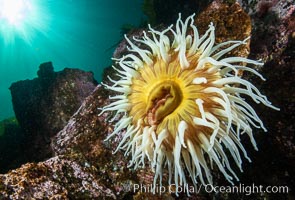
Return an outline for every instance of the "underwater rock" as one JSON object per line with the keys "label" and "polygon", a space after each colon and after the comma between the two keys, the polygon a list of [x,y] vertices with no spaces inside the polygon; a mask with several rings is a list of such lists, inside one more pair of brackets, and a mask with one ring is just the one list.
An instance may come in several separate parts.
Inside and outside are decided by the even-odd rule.
{"label": "underwater rock", "polygon": [[[295,114],[295,70],[294,66],[295,60],[295,1],[258,1],[250,5],[248,1],[241,1],[241,4],[250,15],[253,27],[250,57],[263,60],[266,64],[260,70],[267,80],[260,85],[262,92],[272,99],[274,105],[278,106],[282,110],[279,112],[267,112],[260,106],[255,107],[256,111],[266,122],[267,134],[257,134],[259,147],[259,152],[253,153],[253,164],[251,169],[245,173],[245,177],[255,177],[254,181],[259,184],[268,185],[288,185],[290,192],[290,199],[294,198],[295,184],[294,180],[295,174],[294,168],[295,166],[295,127],[294,123],[295,119],[294,112]],[[254,83],[258,82],[257,77],[249,77]],[[248,178],[244,180],[250,182]]]}
{"label": "underwater rock", "polygon": [[64,70],[57,72],[53,72],[53,67],[51,61],[40,65],[38,73],[39,77],[32,80],[19,81],[12,84],[10,88],[12,97],[13,106],[17,120],[25,133],[25,141],[23,147],[25,153],[28,161],[38,161],[51,157],[50,142],[50,138],[53,136],[64,127],[69,119],[80,106],[84,98],[88,96],[93,90],[97,84],[91,72],[85,72],[81,70],[65,68]]}
{"label": "underwater rock", "polygon": [[5,173],[10,169],[19,167],[19,166],[25,162],[25,156],[23,153],[22,145],[21,145],[24,139],[24,135],[15,117],[11,118],[10,118],[0,121],[0,173]]}
{"label": "underwater rock", "polygon": [[[110,102],[109,97],[110,93],[100,86],[98,86],[92,94],[86,98],[82,105],[69,122],[52,140],[52,149],[56,156],[61,155],[73,155],[80,154],[87,160],[86,165],[93,169],[93,173],[98,174],[106,186],[111,189],[118,199],[122,199],[139,193],[133,191],[133,186],[140,183],[148,185],[152,184],[152,173],[150,169],[146,170],[131,171],[127,168],[128,162],[122,152],[113,155],[114,148],[120,141],[120,140],[104,142],[105,138],[113,131],[113,123],[108,122],[112,115],[110,112],[99,116],[101,110],[96,108],[101,108],[104,104]],[[156,195],[153,197],[161,197]]]}
{"label": "underwater rock", "polygon": [[247,57],[249,53],[250,49],[249,48],[250,44],[251,26],[251,22],[250,17],[242,8],[238,3],[228,4],[230,3],[224,3],[221,1],[213,1],[206,9],[195,18],[196,22],[195,22],[201,35],[205,34],[205,32],[208,28],[208,24],[212,22],[215,26],[215,43],[220,43],[231,40],[238,40],[242,41],[248,38],[246,47],[245,45],[240,46],[229,53],[228,56],[236,56]]}
{"label": "underwater rock", "polygon": [[103,184],[100,175],[96,173],[93,173],[93,169],[83,163],[87,162],[77,155],[73,155],[70,160],[65,156],[57,156],[40,163],[28,163],[19,168],[4,175],[0,175],[0,199],[63,199],[61,200],[70,199],[116,199],[115,194]]}
{"label": "underwater rock", "polygon": [[[87,97],[77,112],[71,118],[68,123],[52,140],[52,149],[56,156],[43,162],[26,164],[21,167],[6,174],[0,176],[0,199],[15,199],[19,198],[32,199],[56,198],[57,199],[102,199],[100,198],[115,199],[131,198],[135,193],[132,188],[134,184],[152,184],[152,172],[149,170],[140,170],[137,172],[132,171],[127,168],[128,160],[124,157],[123,153],[113,154],[113,147],[120,141],[104,142],[105,138],[113,129],[107,121],[111,117],[111,113],[106,113],[101,116],[97,115],[101,112],[97,108],[103,106],[108,100],[109,93],[99,85],[91,95]],[[154,196],[150,193],[150,197],[161,199],[161,196]],[[137,195],[139,199],[141,195],[138,191]],[[164,196],[172,198],[168,193]],[[147,193],[142,195],[147,196]]]}
{"label": "underwater rock", "polygon": [[[151,185],[153,181],[153,173],[149,168],[134,170],[126,168],[129,160],[124,156],[122,151],[118,151],[114,156],[113,152],[122,138],[118,137],[114,140],[104,141],[107,135],[113,132],[115,122],[108,122],[114,116],[109,111],[99,116],[102,107],[110,102],[109,98],[110,93],[99,85],[83,102],[78,111],[69,119],[67,124],[56,136],[52,137],[51,147],[55,157],[41,163],[24,165],[20,168],[0,176],[0,199],[8,199],[12,197],[40,199],[44,198],[69,199],[98,199],[102,198],[113,199],[179,199],[188,198],[182,192],[179,197],[168,193],[153,195],[149,192],[134,190],[135,185]],[[239,174],[241,184],[248,186],[253,184],[266,186],[275,185],[289,186],[289,193],[255,193],[248,195],[244,193],[207,193],[203,191],[193,195],[190,199],[285,199],[294,197],[294,157],[295,153],[294,142],[294,136],[295,90],[289,86],[294,85],[294,30],[289,24],[288,35],[285,48],[279,51],[276,58],[266,63],[260,71],[267,79],[263,84],[257,78],[244,73],[245,78],[258,85],[263,94],[267,95],[274,105],[281,108],[280,112],[270,110],[258,105],[252,104],[258,114],[265,123],[268,134],[255,129],[255,137],[260,151],[254,151],[250,142],[245,140],[249,156],[252,160],[252,163],[243,162],[244,173]],[[261,58],[260,54],[256,54],[256,46],[264,43],[267,49],[273,49],[279,38],[274,38],[274,44],[259,39],[256,27],[254,22],[253,34],[249,51],[252,58]],[[222,186],[227,185],[219,171],[213,171],[217,185]],[[116,52],[119,56],[126,50],[126,44],[122,44]],[[105,75],[109,75],[114,72],[110,69]],[[231,8],[232,4],[224,7]],[[227,13],[223,18],[227,19]],[[275,27],[279,24],[271,24]],[[252,23],[254,17],[251,15]],[[258,22],[261,18],[257,18]],[[168,178],[164,175],[164,179]]]}
{"label": "underwater rock", "polygon": [[241,5],[248,14],[250,15],[253,28],[252,35],[251,54],[253,54],[253,57],[259,58],[266,62],[266,61],[270,61],[276,58],[280,59],[279,57],[287,46],[290,37],[293,37],[295,28],[295,18],[294,14],[295,8],[295,2],[286,0],[284,1],[270,1],[266,0],[249,2],[245,0],[240,0]]}
{"label": "underwater rock", "polygon": [[42,79],[47,79],[45,78],[52,79],[54,75],[54,69],[52,63],[53,62],[45,62],[47,63],[43,63],[39,66],[39,70],[37,72],[38,77]]}
{"label": "underwater rock", "polygon": [[204,0],[189,0],[185,1],[169,0],[144,0],[142,8],[144,13],[147,17],[148,23],[152,25],[156,25],[163,24],[166,26],[168,26],[175,23],[175,22],[178,18],[178,13],[182,13],[183,18],[186,18],[192,14],[195,13],[196,15],[203,11],[211,2],[212,1]]}

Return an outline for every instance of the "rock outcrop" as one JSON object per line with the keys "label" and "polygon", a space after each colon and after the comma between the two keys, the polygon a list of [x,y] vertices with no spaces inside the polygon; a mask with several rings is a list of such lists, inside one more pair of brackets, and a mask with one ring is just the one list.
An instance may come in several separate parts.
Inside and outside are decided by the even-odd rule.
{"label": "rock outcrop", "polygon": [[54,71],[51,61],[40,65],[37,79],[20,81],[12,84],[10,88],[12,97],[13,106],[17,120],[24,132],[23,151],[26,156],[28,161],[40,161],[45,159],[51,157],[52,153],[50,147],[50,139],[60,131],[67,123],[67,122],[80,106],[85,97],[86,97],[93,91],[97,84],[91,72],[87,72],[77,69],[72,69],[66,68],[59,72],[54,72]]}
{"label": "rock outcrop", "polygon": [[[11,171],[6,174],[0,175],[0,199],[99,199],[181,199],[186,198],[186,194],[181,192],[179,197],[168,191],[167,178],[167,173],[163,171],[165,181],[163,181],[166,192],[153,195],[149,187],[153,181],[153,173],[149,168],[133,170],[128,168],[128,160],[120,150],[114,155],[113,153],[121,139],[121,134],[109,141],[104,140],[113,130],[114,123],[109,121],[113,115],[109,112],[99,115],[101,107],[109,103],[109,92],[98,85],[84,101],[72,117],[63,117],[62,112],[53,112],[42,126],[42,130],[46,130],[48,147],[50,138],[53,157],[45,161],[37,163],[28,163],[17,169]],[[289,191],[275,193],[259,192],[248,194],[244,192],[228,193],[208,193],[204,189],[197,193],[193,193],[191,199],[279,199],[294,199],[294,170],[295,162],[294,133],[295,93],[294,88],[289,86],[294,85],[294,58],[295,28],[294,23],[295,4],[286,4],[284,17],[275,18],[281,20],[279,24],[266,23],[275,8],[269,8],[257,14],[250,10],[251,5],[246,4],[242,1],[244,8],[248,13],[253,25],[249,57],[260,58],[266,62],[265,66],[259,70],[268,79],[262,84],[257,78],[244,73],[245,78],[250,80],[277,106],[281,108],[280,112],[271,110],[259,105],[253,105],[258,114],[268,130],[268,134],[255,129],[255,137],[260,151],[254,151],[250,142],[245,139],[245,145],[252,163],[243,163],[244,172],[239,175],[241,184],[245,186],[255,185],[270,186],[287,186]],[[40,102],[34,110],[35,114],[41,106],[55,105],[46,111],[50,112],[56,108],[67,108],[71,102],[67,96],[53,98],[51,104],[46,101],[36,97],[31,103]],[[276,27],[276,33],[266,27],[264,31],[274,34],[272,43],[267,40],[263,40],[259,32],[261,23],[267,26]],[[218,171],[214,171],[215,183],[220,186],[229,185]],[[219,1],[213,1],[214,9],[219,5],[225,9],[241,8],[234,3],[224,5]],[[28,87],[28,91],[21,94],[27,99],[26,95],[40,90],[42,83],[38,82],[38,87],[34,88]],[[50,79],[57,76],[47,76],[52,70],[39,71],[39,75]],[[30,123],[29,115],[23,117],[29,130],[35,130]],[[115,54],[120,56],[126,49],[124,41]],[[60,85],[54,85],[50,90],[60,94],[65,94],[59,89]],[[285,30],[282,42],[277,34],[281,30]],[[165,16],[175,18],[172,11],[167,10]],[[68,81],[61,83],[71,89],[72,83]],[[277,44],[283,44],[282,49],[278,48]],[[36,120],[35,124],[39,127],[40,122]],[[224,19],[228,16],[225,11],[220,13],[225,13]],[[44,78],[44,85],[49,82]],[[48,127],[48,120],[53,127]],[[208,20],[202,13],[204,21]],[[270,4],[274,7],[281,4]],[[146,186],[138,189],[137,186]],[[60,130],[55,136],[54,132]],[[107,73],[113,73],[111,69]],[[44,118],[41,114],[37,116]],[[163,2],[155,0],[154,2]]]}

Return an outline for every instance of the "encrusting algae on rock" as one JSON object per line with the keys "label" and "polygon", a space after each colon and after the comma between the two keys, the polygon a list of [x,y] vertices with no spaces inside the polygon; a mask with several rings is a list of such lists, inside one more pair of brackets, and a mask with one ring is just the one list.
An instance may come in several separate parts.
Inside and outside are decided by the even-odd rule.
{"label": "encrusting algae on rock", "polygon": [[257,103],[261,103],[268,107],[277,110],[253,84],[239,76],[239,71],[246,71],[254,74],[264,80],[261,74],[244,64],[263,66],[261,62],[241,57],[226,57],[230,52],[241,45],[245,45],[248,38],[243,41],[228,41],[215,45],[215,28],[212,22],[204,35],[200,36],[194,22],[194,14],[183,21],[180,15],[174,30],[172,25],[160,32],[149,27],[149,34],[143,32],[143,38],[133,38],[133,40],[148,47],[141,48],[133,43],[129,38],[125,37],[130,46],[129,49],[130,53],[117,60],[119,67],[115,69],[120,80],[116,81],[109,78],[113,85],[102,84],[108,89],[121,94],[110,97],[114,102],[102,108],[102,113],[108,111],[116,111],[115,119],[118,114],[124,115],[116,124],[113,132],[106,140],[127,129],[115,152],[121,149],[125,150],[125,155],[131,157],[129,167],[145,167],[147,160],[155,173],[153,184],[155,188],[157,183],[162,184],[163,169],[168,169],[169,178],[168,183],[177,186],[186,185],[189,177],[184,174],[187,171],[194,185],[199,184],[212,184],[211,166],[217,167],[231,184],[235,180],[240,180],[232,169],[228,154],[242,172],[242,154],[247,160],[251,161],[239,138],[243,133],[248,135],[255,149],[257,149],[256,144],[251,127],[260,128],[266,131],[265,127],[253,108],[242,98],[247,96]]}

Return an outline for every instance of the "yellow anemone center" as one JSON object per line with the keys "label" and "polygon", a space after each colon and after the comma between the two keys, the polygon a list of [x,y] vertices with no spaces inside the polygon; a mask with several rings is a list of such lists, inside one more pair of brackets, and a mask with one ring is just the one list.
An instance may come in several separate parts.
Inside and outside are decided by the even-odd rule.
{"label": "yellow anemone center", "polygon": [[[195,102],[197,98],[204,99],[208,99],[209,102],[208,94],[205,94],[201,91],[206,87],[210,86],[210,83],[220,77],[218,72],[211,72],[213,73],[204,72],[211,66],[204,66],[203,71],[202,69],[195,71],[194,66],[197,62],[197,58],[195,57],[188,58],[192,65],[185,69],[181,69],[179,61],[176,56],[173,56],[169,63],[167,63],[160,59],[155,59],[155,60],[152,66],[145,64],[139,70],[139,76],[133,78],[131,87],[133,92],[127,97],[132,105],[129,115],[133,117],[133,124],[136,125],[138,120],[143,119],[144,126],[156,126],[155,133],[159,134],[164,128],[175,138],[176,131],[181,120],[185,120],[189,124],[193,124],[193,120],[192,116],[201,117],[198,106]],[[205,77],[208,82],[200,84],[194,84],[193,81],[196,78],[203,78]],[[207,101],[204,102],[204,107],[207,107]]]}

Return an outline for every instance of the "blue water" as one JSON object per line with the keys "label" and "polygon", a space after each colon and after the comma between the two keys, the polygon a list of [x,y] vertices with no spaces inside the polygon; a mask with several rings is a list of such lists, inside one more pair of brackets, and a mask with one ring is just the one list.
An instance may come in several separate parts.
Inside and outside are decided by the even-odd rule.
{"label": "blue water", "polygon": [[[93,71],[97,80],[100,81],[103,68],[111,64],[111,56],[116,45],[121,39],[120,29],[123,24],[128,24],[139,25],[144,18],[141,8],[142,0],[114,0],[110,1],[104,0],[10,0],[10,2],[25,2],[27,7],[22,9],[19,17],[21,22],[15,21],[9,23],[5,14],[9,8],[4,11],[0,8],[0,111],[0,120],[9,117],[14,116],[9,88],[12,82],[27,79],[31,79],[35,77],[39,66],[42,62],[52,61],[56,71],[62,70],[64,67],[79,68],[89,71]],[[0,0],[0,6],[3,7],[5,0]],[[26,13],[31,13],[30,18],[26,18]],[[18,20],[17,16],[13,14],[13,20]]]}

